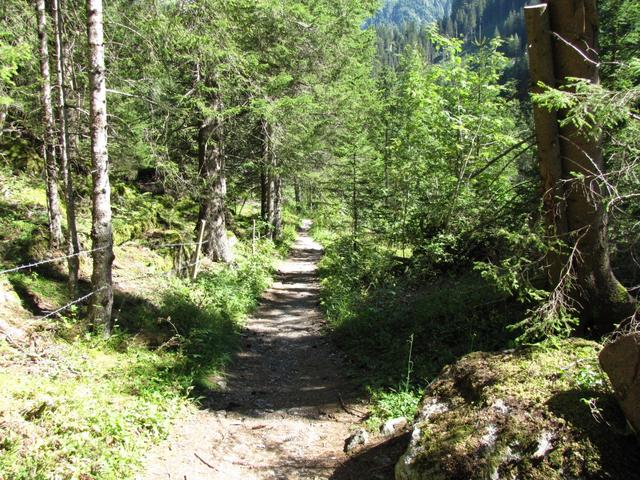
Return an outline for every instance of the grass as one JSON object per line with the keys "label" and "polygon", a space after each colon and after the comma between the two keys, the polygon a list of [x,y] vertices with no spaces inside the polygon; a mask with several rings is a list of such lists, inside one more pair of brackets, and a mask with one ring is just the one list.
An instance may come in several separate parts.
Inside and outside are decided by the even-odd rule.
{"label": "grass", "polygon": [[[275,258],[285,253],[295,237],[295,225],[286,225],[283,241],[277,246],[266,240],[257,241],[255,256],[249,242],[240,241],[236,246],[237,260],[233,266],[207,265],[195,283],[165,275],[171,263],[166,251],[151,250],[147,246],[192,237],[196,211],[192,203],[142,193],[115,185],[119,200],[114,203],[116,238],[126,244],[116,247],[116,273],[121,282],[116,286],[114,311],[117,321],[114,334],[108,342],[89,333],[82,307],[65,312],[66,316],[39,321],[27,317],[25,325],[14,323],[13,327],[29,329],[33,345],[17,348],[0,340],[0,466],[0,479],[22,480],[87,479],[104,480],[132,478],[149,446],[166,436],[173,420],[185,410],[197,407],[199,397],[213,386],[211,380],[228,364],[237,346],[244,319],[256,307],[259,296],[270,282]],[[46,244],[47,220],[41,181],[24,175],[14,176],[6,170],[0,170],[4,196],[0,202],[0,264],[4,269],[33,259],[53,257]],[[63,271],[65,265],[11,275],[10,282],[26,307],[37,314],[38,305],[50,308],[64,304],[68,299]],[[88,232],[86,205],[80,205],[82,232]],[[135,279],[152,272],[159,275],[140,281]],[[297,218],[287,213],[285,220],[295,222]],[[88,263],[83,269],[86,280]]]}
{"label": "grass", "polygon": [[47,355],[52,362],[49,367],[42,365],[31,367],[28,375],[20,374],[21,368],[8,370],[0,374],[0,387],[4,391],[0,407],[3,423],[0,429],[0,477],[18,480],[34,480],[59,478],[72,479],[98,478],[103,479],[117,479],[130,477],[149,443],[165,437],[172,419],[188,404],[185,394],[189,387],[189,376],[171,374],[177,359],[177,353],[151,352],[142,347],[128,346],[125,352],[118,352],[113,345],[92,338],[53,346]]}
{"label": "grass", "polygon": [[[257,299],[270,280],[274,247],[262,241],[257,256],[246,256],[246,247],[240,246],[240,256],[236,268],[222,267],[202,274],[194,284],[174,278],[160,295],[160,305],[138,304],[134,315],[124,315],[114,336],[108,342],[85,333],[75,337],[64,333],[65,326],[70,332],[84,331],[73,318],[55,320],[58,340],[48,342],[42,353],[33,358],[8,348],[0,354],[2,364],[7,366],[0,375],[0,387],[4,393],[0,405],[0,478],[20,480],[69,479],[124,479],[132,476],[149,444],[159,441],[166,435],[173,419],[185,408],[194,408],[199,394],[212,387],[207,379],[220,373],[236,348],[244,317],[257,305]],[[160,339],[161,345],[148,345],[148,338]],[[64,336],[72,338],[67,343],[59,339]]]}

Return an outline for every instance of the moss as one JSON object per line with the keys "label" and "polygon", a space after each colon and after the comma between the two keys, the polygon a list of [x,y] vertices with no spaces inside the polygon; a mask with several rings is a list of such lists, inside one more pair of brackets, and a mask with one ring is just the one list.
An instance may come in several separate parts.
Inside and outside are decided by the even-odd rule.
{"label": "moss", "polygon": [[629,301],[629,293],[627,289],[620,283],[616,282],[615,292],[612,293],[611,302],[614,303],[625,303]]}
{"label": "moss", "polygon": [[498,474],[498,478],[514,478],[536,480],[551,480],[569,478],[635,478],[640,465],[635,441],[618,433],[623,431],[624,419],[615,401],[610,387],[598,366],[597,355],[602,346],[594,342],[572,339],[523,349],[492,354],[474,353],[447,367],[427,391],[424,402],[436,401],[448,405],[448,411],[417,422],[423,434],[416,444],[417,454],[413,467],[418,473],[406,478],[432,478],[433,472],[446,479],[479,479]]}

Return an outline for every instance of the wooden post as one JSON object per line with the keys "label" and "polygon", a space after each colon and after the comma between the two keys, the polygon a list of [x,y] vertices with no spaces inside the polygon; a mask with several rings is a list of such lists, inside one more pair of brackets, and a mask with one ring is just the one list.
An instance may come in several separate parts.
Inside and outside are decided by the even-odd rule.
{"label": "wooden post", "polygon": [[252,234],[252,255],[255,256],[256,250],[256,221],[257,220],[253,219]]}
{"label": "wooden post", "polygon": [[[553,238],[564,238],[568,231],[566,215],[566,203],[561,181],[563,177],[559,138],[559,131],[556,112],[534,105],[533,109],[539,161],[539,169],[542,180],[542,196],[547,234]],[[550,26],[549,10],[547,4],[531,5],[524,8],[531,82],[531,92],[535,94],[543,91],[541,84],[551,87],[556,87]],[[547,266],[551,284],[555,285],[559,281],[565,258],[557,253],[550,253],[547,258]]]}
{"label": "wooden post", "polygon": [[184,248],[181,244],[178,249],[177,256],[175,260],[175,268],[176,268],[175,272],[178,277],[180,277],[182,273],[182,268],[183,248]]}
{"label": "wooden post", "polygon": [[200,258],[202,249],[202,245],[205,229],[206,224],[206,220],[202,219],[200,229],[198,240],[196,247],[194,265],[192,277],[192,280],[196,280],[198,274]]}

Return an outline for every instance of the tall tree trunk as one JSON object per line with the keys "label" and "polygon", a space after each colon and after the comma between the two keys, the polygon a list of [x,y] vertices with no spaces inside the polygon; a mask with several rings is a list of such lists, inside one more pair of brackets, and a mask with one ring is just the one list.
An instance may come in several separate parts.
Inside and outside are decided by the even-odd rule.
{"label": "tall tree trunk", "polygon": [[[60,25],[62,38],[71,39],[62,43],[63,50],[62,55],[62,59],[63,63],[62,67],[65,74],[65,82],[63,86],[65,98],[67,127],[67,146],[70,168],[73,171],[89,174],[90,170],[89,165],[82,161],[78,152],[78,147],[82,125],[79,113],[79,108],[84,102],[78,86],[77,75],[78,67],[74,62],[74,47],[82,36],[82,32],[68,28],[70,22],[64,22],[61,15]],[[68,0],[59,0],[59,5],[60,11],[72,11],[76,5]],[[71,3],[71,6],[65,6],[66,3]]]}
{"label": "tall tree trunk", "polygon": [[[205,186],[201,200],[199,220],[206,220],[204,252],[214,261],[228,263],[233,259],[228,241],[226,229],[226,214],[225,210],[226,182],[224,167],[223,138],[223,124],[220,118],[215,117],[205,120],[200,127],[198,137],[200,173],[204,180]],[[214,109],[217,113],[222,110],[221,100],[217,96],[214,100]]]}
{"label": "tall tree trunk", "polygon": [[263,119],[262,124],[263,152],[261,170],[261,217],[267,228],[267,237],[274,239],[273,231],[275,208],[275,201],[274,154],[272,147],[272,132],[269,123]]}
{"label": "tall tree trunk", "polygon": [[8,114],[6,105],[0,105],[0,136],[3,134],[4,126],[6,120],[7,112]]}
{"label": "tall tree trunk", "polygon": [[65,188],[67,225],[67,252],[70,256],[68,260],[68,283],[71,294],[75,296],[78,290],[79,262],[78,254],[80,250],[76,221],[74,192],[68,153],[67,111],[65,89],[65,79],[62,38],[62,17],[57,0],[51,0],[53,24],[54,28],[56,52],[56,85],[58,101],[57,110],[58,124],[59,152],[60,164]]}
{"label": "tall tree trunk", "polygon": [[274,174],[273,187],[274,187],[273,202],[273,212],[272,229],[273,233],[272,237],[274,241],[280,240],[282,233],[282,211],[283,205],[282,182],[282,177],[278,174]]}
{"label": "tall tree trunk", "polygon": [[36,0],[37,25],[39,44],[40,69],[42,78],[41,97],[45,127],[44,141],[47,200],[49,219],[50,243],[52,248],[58,248],[63,241],[60,206],[57,182],[58,178],[54,142],[55,142],[49,59],[47,25],[47,17],[44,0]]}
{"label": "tall tree trunk", "polygon": [[[564,200],[556,201],[553,206],[554,210],[564,207],[565,212],[547,212],[547,220],[554,222],[553,228],[561,235],[565,227],[563,222],[566,217],[567,242],[574,245],[579,253],[572,266],[576,277],[576,285],[572,293],[581,310],[582,327],[600,333],[611,331],[617,323],[634,314],[635,304],[625,288],[616,280],[610,265],[607,234],[607,217],[601,197],[601,184],[604,165],[600,140],[570,124],[563,126],[557,124],[560,164],[552,158],[558,154],[552,139],[554,127],[544,126],[550,118],[538,115],[536,119],[536,129],[548,139],[542,145],[541,152],[551,163],[547,166],[541,156],[541,166],[546,190],[556,191],[556,177],[561,171]],[[598,23],[595,0],[552,0],[548,3],[550,28],[552,37],[553,67],[557,81],[555,87],[566,85],[568,77],[586,79],[595,84],[599,83],[597,46]],[[557,112],[558,118],[562,120],[564,112]],[[530,33],[530,41],[535,39],[535,33]],[[532,72],[538,68],[532,63]]]}
{"label": "tall tree trunk", "polygon": [[296,177],[293,182],[294,182],[294,199],[296,206],[296,211],[301,213],[302,209],[302,199],[301,184],[300,179]]}
{"label": "tall tree trunk", "polygon": [[114,258],[110,197],[109,164],[107,148],[107,119],[106,86],[103,35],[103,11],[102,0],[86,0],[87,13],[89,53],[89,73],[91,96],[90,118],[93,190],[92,195],[92,245],[94,250],[93,257],[92,288],[96,291],[90,305],[89,316],[94,326],[102,325],[106,336],[110,334],[112,325],[111,318],[113,302],[112,265]]}
{"label": "tall tree trunk", "polygon": [[269,209],[269,190],[268,171],[266,166],[263,161],[260,166],[260,184],[261,206],[261,210],[260,215],[263,222],[268,222],[270,214]]}
{"label": "tall tree trunk", "polygon": [[[542,195],[546,232],[550,238],[566,239],[568,231],[566,215],[566,203],[563,191],[562,163],[559,142],[559,129],[556,112],[534,105],[533,109],[539,160],[539,170],[542,181]],[[532,93],[540,93],[543,89],[539,83],[552,87],[556,85],[550,29],[549,10],[546,4],[524,7],[528,41],[528,50]],[[554,285],[559,282],[564,265],[567,260],[566,256],[554,250],[548,253],[546,260],[550,284]]]}

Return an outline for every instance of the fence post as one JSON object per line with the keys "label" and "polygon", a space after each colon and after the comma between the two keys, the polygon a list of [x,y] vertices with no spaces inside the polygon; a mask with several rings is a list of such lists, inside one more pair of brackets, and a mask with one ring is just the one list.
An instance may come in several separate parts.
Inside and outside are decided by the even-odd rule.
{"label": "fence post", "polygon": [[257,220],[253,219],[252,236],[252,255],[255,256],[256,250],[256,221]]}
{"label": "fence post", "polygon": [[204,233],[205,232],[206,220],[202,219],[201,222],[197,245],[196,246],[194,266],[193,270],[192,279],[195,281],[197,277],[199,269],[199,265],[202,248]]}

